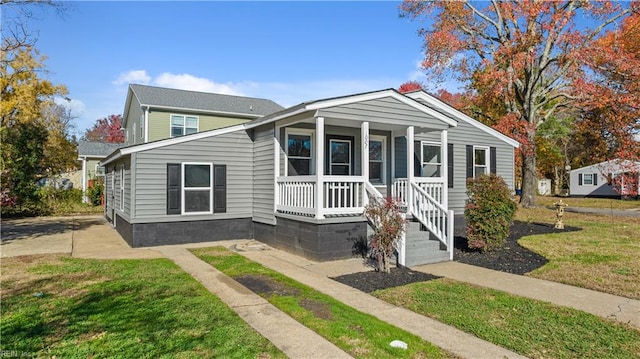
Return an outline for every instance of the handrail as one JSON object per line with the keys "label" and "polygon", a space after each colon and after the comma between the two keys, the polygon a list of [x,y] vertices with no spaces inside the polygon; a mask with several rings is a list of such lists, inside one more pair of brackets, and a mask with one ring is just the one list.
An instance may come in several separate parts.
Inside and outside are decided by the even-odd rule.
{"label": "handrail", "polygon": [[364,181],[365,189],[368,192],[372,194],[374,198],[381,199],[385,198],[384,197],[369,181]]}
{"label": "handrail", "polygon": [[[430,208],[426,209],[420,206],[415,205],[411,206],[413,216],[441,241],[447,248],[450,260],[453,260],[453,249],[454,245],[453,236],[453,219],[454,215],[453,211],[449,210],[437,201],[417,184],[412,182],[411,185],[414,192],[414,201],[421,197],[425,199]],[[438,217],[434,216],[437,211]]]}
{"label": "handrail", "polygon": [[413,189],[427,198],[431,204],[435,205],[440,211],[446,212],[448,208],[446,208],[425,191],[421,188],[415,183],[411,183]]}

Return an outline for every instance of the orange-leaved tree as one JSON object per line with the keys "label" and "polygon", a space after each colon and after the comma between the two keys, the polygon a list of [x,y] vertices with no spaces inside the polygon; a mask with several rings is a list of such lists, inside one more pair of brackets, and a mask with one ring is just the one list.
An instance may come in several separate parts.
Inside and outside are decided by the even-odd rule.
{"label": "orange-leaved tree", "polygon": [[522,192],[521,203],[525,206],[535,206],[536,180],[536,162],[535,139],[538,126],[561,109],[571,106],[575,99],[571,89],[571,79],[578,75],[583,64],[583,53],[593,39],[599,36],[607,26],[624,17],[639,5],[635,2],[631,3],[571,1],[495,1],[487,2],[457,1],[406,1],[401,4],[401,15],[415,19],[430,18],[429,27],[418,32],[424,37],[424,59],[421,65],[428,75],[439,79],[450,76],[469,85],[473,85],[474,89],[500,106],[500,110],[495,112],[507,120],[507,126],[516,126],[513,130],[521,136],[517,138],[522,144]]}
{"label": "orange-leaved tree", "polygon": [[123,120],[121,115],[114,115],[112,114],[105,118],[98,119],[91,129],[87,129],[83,137],[86,140],[91,141],[113,143],[121,143],[125,142],[125,137],[124,132],[122,129],[122,122]]}

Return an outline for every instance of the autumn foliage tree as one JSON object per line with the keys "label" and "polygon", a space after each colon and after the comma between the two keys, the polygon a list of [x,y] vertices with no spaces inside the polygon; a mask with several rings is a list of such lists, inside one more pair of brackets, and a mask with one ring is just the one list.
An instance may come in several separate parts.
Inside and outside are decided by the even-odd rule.
{"label": "autumn foliage tree", "polygon": [[[488,2],[456,1],[407,1],[401,5],[401,15],[414,19],[431,18],[431,27],[420,30],[420,35],[424,37],[424,59],[422,65],[428,76],[439,79],[450,76],[472,87],[486,102],[495,104],[496,123],[514,132],[522,145],[522,192],[521,203],[525,206],[535,205],[537,161],[535,142],[537,129],[543,122],[563,109],[571,106],[576,99],[571,90],[571,80],[581,74],[585,51],[593,40],[610,24],[631,12],[637,3],[626,4],[610,2],[560,1],[494,1]],[[591,19],[589,23],[583,22],[578,26],[578,19]]]}
{"label": "autumn foliage tree", "polygon": [[83,137],[86,141],[91,141],[113,143],[121,143],[125,142],[125,138],[124,131],[121,129],[123,120],[121,115],[114,115],[112,114],[105,118],[98,119],[91,129],[87,129]]}
{"label": "autumn foliage tree", "polygon": [[399,89],[397,90],[401,93],[406,93],[421,90],[424,88],[423,84],[417,81],[409,81],[400,85]]}

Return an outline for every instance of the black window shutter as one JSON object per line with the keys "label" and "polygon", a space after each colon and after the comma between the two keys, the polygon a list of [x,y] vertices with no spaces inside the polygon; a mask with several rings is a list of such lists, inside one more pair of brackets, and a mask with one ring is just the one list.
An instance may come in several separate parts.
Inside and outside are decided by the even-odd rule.
{"label": "black window shutter", "polygon": [[579,174],[578,179],[579,185],[582,186],[583,182],[583,175],[581,174]]}
{"label": "black window shutter", "polygon": [[167,214],[181,214],[181,164],[177,163],[168,163],[167,166]]}
{"label": "black window shutter", "polygon": [[422,177],[423,176],[422,169],[422,150],[421,141],[414,141],[414,176],[418,177]]}
{"label": "black window shutter", "polygon": [[447,154],[448,158],[447,160],[448,182],[448,188],[453,188],[454,186],[454,156],[453,152],[454,150],[454,145],[450,143],[446,146],[448,146]]}
{"label": "black window shutter", "polygon": [[227,195],[226,176],[226,165],[214,165],[214,213],[226,213],[226,199]]}
{"label": "black window shutter", "polygon": [[594,186],[598,184],[597,181],[597,173],[593,173],[593,184]]}
{"label": "black window shutter", "polygon": [[497,174],[497,151],[496,147],[490,147],[490,172],[494,174]]}
{"label": "black window shutter", "polygon": [[466,148],[466,178],[473,178],[474,156],[473,146],[471,145],[467,145]]}

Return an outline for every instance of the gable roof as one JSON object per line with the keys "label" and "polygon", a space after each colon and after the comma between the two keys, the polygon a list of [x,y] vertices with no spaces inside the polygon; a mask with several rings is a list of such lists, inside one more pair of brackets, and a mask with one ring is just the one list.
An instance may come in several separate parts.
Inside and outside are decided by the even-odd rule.
{"label": "gable roof", "polygon": [[105,157],[113,152],[118,149],[126,145],[123,143],[110,143],[90,141],[78,141],[78,157],[97,157],[101,158]]}
{"label": "gable roof", "polygon": [[429,94],[423,90],[418,90],[416,91],[410,92],[403,94],[406,96],[416,100],[428,107],[434,110],[455,118],[457,120],[463,121],[484,132],[487,133],[516,148],[520,146],[519,142],[480,122],[470,117],[458,110],[439,99]]}
{"label": "gable roof", "polygon": [[159,109],[190,111],[253,118],[258,118],[268,114],[282,110],[285,108],[271,100],[258,98],[202,92],[158,87],[136,84],[130,84],[124,111],[126,124],[126,115],[131,102],[131,97],[135,96],[141,106]]}
{"label": "gable roof", "polygon": [[188,135],[159,140],[152,142],[124,147],[116,151],[106,158],[104,163],[108,163],[125,155],[138,152],[190,141],[205,138],[216,136],[241,130],[247,130],[305,112],[364,101],[373,100],[383,98],[393,98],[407,105],[430,115],[452,127],[457,126],[457,122],[448,116],[398,92],[394,88],[376,91],[363,93],[331,98],[305,102],[262,117],[246,123],[223,128],[200,132]]}
{"label": "gable roof", "polygon": [[640,169],[640,161],[622,160],[618,158],[611,160],[593,164],[570,170],[570,173],[583,171],[591,169],[605,170],[610,172],[621,171],[627,171],[633,169]]}
{"label": "gable roof", "polygon": [[405,96],[394,89],[391,88],[382,90],[343,96],[317,100],[303,103],[263,117],[245,124],[246,128],[252,128],[264,124],[273,122],[299,113],[359,102],[389,97],[399,101],[417,110],[424,112],[453,127],[457,126],[457,122],[449,116],[433,109],[409,97]]}

